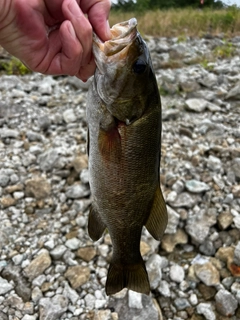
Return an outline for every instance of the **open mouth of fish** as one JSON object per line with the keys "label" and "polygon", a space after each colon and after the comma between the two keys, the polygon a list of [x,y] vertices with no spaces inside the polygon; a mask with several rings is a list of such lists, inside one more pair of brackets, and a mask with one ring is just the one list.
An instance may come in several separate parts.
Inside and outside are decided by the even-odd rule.
{"label": "open mouth of fish", "polygon": [[[99,50],[107,57],[109,57],[119,53],[121,53],[120,57],[118,58],[123,58],[127,55],[128,49],[128,48],[135,39],[137,36],[137,21],[134,17],[128,21],[123,22],[115,25],[110,29],[112,37],[110,40],[103,42],[94,32],[93,39],[93,48],[94,52],[95,50],[99,52]],[[97,56],[95,53],[95,57]]]}

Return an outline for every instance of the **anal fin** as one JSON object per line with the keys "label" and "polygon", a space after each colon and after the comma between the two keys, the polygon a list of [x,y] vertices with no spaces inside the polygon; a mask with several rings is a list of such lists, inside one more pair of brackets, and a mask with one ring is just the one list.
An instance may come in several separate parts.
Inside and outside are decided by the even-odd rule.
{"label": "anal fin", "polygon": [[145,225],[150,234],[157,240],[161,240],[162,237],[166,228],[168,220],[168,217],[166,205],[160,187],[158,187],[155,193],[155,195],[153,203],[149,217]]}
{"label": "anal fin", "polygon": [[93,241],[96,241],[100,239],[103,233],[106,228],[106,226],[102,220],[98,212],[91,206],[89,213],[88,226],[88,231],[89,235]]}
{"label": "anal fin", "polygon": [[141,257],[141,261],[137,264],[129,265],[123,264],[125,265],[111,263],[109,267],[107,279],[106,284],[106,294],[111,295],[116,293],[120,291],[125,287],[129,289],[140,293],[149,294],[150,292],[150,286],[148,277],[146,269],[144,262]]}

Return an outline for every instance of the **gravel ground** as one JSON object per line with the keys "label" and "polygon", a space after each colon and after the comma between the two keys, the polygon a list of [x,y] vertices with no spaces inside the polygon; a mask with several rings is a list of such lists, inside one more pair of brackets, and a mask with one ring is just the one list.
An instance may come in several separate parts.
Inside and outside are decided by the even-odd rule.
{"label": "gravel ground", "polygon": [[[168,206],[169,222],[166,232],[160,244],[151,237],[144,228],[140,247],[149,275],[152,293],[148,296],[125,290],[111,297],[107,297],[104,290],[108,265],[111,254],[111,241],[108,234],[96,243],[92,242],[87,233],[87,219],[91,198],[88,181],[88,166],[86,152],[86,138],[87,126],[85,117],[87,86],[75,78],[43,76],[35,73],[24,77],[0,75],[0,193],[1,199],[0,222],[0,320],[49,320],[59,319],[126,320],[180,320],[184,319],[199,320],[240,320],[240,127],[240,77],[239,38],[231,39],[235,54],[230,58],[211,61],[217,48],[227,46],[221,38],[188,39],[179,43],[177,39],[153,38],[148,37],[148,41],[162,97],[163,117],[161,180],[165,198]],[[166,68],[172,65],[178,68]]]}

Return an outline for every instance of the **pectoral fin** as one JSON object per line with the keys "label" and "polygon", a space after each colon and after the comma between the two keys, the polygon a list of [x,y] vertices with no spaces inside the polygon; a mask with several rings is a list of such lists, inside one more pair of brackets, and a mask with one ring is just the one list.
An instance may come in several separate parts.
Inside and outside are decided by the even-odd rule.
{"label": "pectoral fin", "polygon": [[88,231],[89,235],[93,241],[96,241],[100,239],[103,233],[106,228],[106,226],[102,220],[98,212],[91,206],[89,214],[88,225]]}
{"label": "pectoral fin", "polygon": [[162,237],[166,228],[168,220],[168,216],[165,201],[162,194],[160,187],[158,187],[155,193],[154,201],[152,207],[149,217],[145,225],[150,234],[157,240],[161,240]]}
{"label": "pectoral fin", "polygon": [[121,156],[121,139],[120,135],[116,126],[112,127],[111,127],[107,130],[100,128],[99,132],[98,141],[99,149],[102,156],[104,160],[113,162],[117,162],[120,160]]}

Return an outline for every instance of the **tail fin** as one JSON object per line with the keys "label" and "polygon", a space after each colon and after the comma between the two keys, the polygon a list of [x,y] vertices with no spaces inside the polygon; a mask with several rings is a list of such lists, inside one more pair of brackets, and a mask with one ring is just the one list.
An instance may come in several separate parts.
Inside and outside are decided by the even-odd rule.
{"label": "tail fin", "polygon": [[106,294],[111,295],[116,293],[120,291],[125,287],[134,291],[146,294],[150,294],[150,286],[148,276],[145,265],[142,259],[138,264],[128,265],[110,264],[106,283]]}

